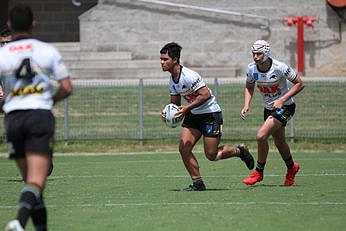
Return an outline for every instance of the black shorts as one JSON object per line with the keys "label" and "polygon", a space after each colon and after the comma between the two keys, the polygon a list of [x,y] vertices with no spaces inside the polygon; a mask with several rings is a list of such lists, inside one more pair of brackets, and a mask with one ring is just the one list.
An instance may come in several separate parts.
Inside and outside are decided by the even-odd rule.
{"label": "black shorts", "polygon": [[293,104],[289,105],[285,105],[280,109],[274,110],[264,109],[264,121],[271,115],[275,118],[279,120],[283,125],[284,128],[286,126],[288,121],[292,118],[295,113],[295,108],[296,106],[294,102]]}
{"label": "black shorts", "polygon": [[201,114],[193,114],[189,111],[185,116],[184,120],[182,124],[182,127],[191,128],[197,129],[197,130],[201,131],[202,134],[207,137],[218,137],[222,135],[222,125],[223,123],[222,112],[218,112]]}
{"label": "black shorts", "polygon": [[5,115],[5,121],[6,135],[9,148],[9,158],[21,158],[25,157],[25,153],[30,152],[34,152],[51,155],[54,135],[55,125],[55,119],[51,111],[47,110],[17,110]]}

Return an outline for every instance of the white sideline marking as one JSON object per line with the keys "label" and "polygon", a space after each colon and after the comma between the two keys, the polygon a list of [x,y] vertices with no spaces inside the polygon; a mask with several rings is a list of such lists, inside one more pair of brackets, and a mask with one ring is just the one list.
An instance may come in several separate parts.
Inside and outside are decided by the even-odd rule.
{"label": "white sideline marking", "polygon": [[[54,176],[48,177],[53,179],[74,178],[186,178],[189,176],[185,175],[145,175],[147,176],[139,175],[109,175],[87,175],[81,176],[83,175],[77,176],[68,175],[64,176]],[[332,176],[346,176],[346,173],[340,173],[336,174],[332,173],[310,174],[300,174],[298,173],[297,177],[311,177]],[[206,178],[219,178],[240,177],[244,177],[247,175],[226,175],[228,176],[222,175],[219,176],[215,175],[207,175],[203,177]],[[281,177],[285,174],[267,174],[264,176],[269,177]]]}
{"label": "white sideline marking", "polygon": [[[85,152],[67,153],[54,153],[54,156],[58,157],[63,156],[77,156],[75,157],[82,156],[131,156],[152,155],[162,155],[173,154],[179,156],[179,154],[178,150],[176,151],[163,151],[157,152],[153,151],[143,152],[121,152],[117,153],[99,152]],[[328,158],[324,157],[316,158],[313,157],[313,152],[307,151],[300,151],[301,155],[308,152],[311,158],[297,158],[297,160],[346,160],[346,156],[342,155],[346,152],[338,152],[340,151],[334,152],[330,152],[333,154],[340,154],[340,157],[334,158]],[[274,151],[270,151],[269,154],[272,155],[278,155],[270,158],[274,159],[280,159],[281,161],[279,154],[278,153]],[[203,155],[203,151],[201,150],[197,150],[196,152],[199,157],[200,154],[202,158]],[[0,153],[0,157],[8,157],[8,153]],[[297,152],[297,151],[292,150],[292,151]]]}
{"label": "white sideline marking", "polygon": [[[74,207],[88,207],[92,208],[99,207],[97,208],[104,207],[137,207],[150,206],[154,207],[159,206],[189,206],[193,205],[210,206],[221,205],[219,206],[230,205],[237,205],[241,206],[248,205],[281,205],[288,206],[293,205],[304,206],[308,205],[315,206],[345,206],[346,204],[345,202],[328,202],[330,201],[322,202],[278,202],[274,201],[260,202],[255,201],[251,202],[239,202],[236,201],[232,202],[157,202],[149,203],[151,202],[133,203],[117,203],[95,204],[87,204],[65,205],[45,205],[49,208],[70,207],[76,208]],[[17,206],[4,205],[0,205],[0,209],[10,209],[17,208]]]}
{"label": "white sideline marking", "polygon": [[[56,179],[77,178],[188,178],[188,176],[186,175],[144,175],[146,176],[140,175],[60,175],[54,176],[54,175],[49,177],[49,179]],[[297,173],[299,174],[295,177],[311,177],[332,176],[339,176],[343,177],[346,176],[346,173],[327,173],[307,174],[303,174]],[[204,178],[227,178],[234,177],[238,178],[240,177],[244,177],[247,175],[205,175]],[[266,174],[265,177],[281,177],[285,174],[284,173],[282,174]],[[16,179],[19,177],[12,177],[0,176],[0,179]]]}
{"label": "white sideline marking", "polygon": [[[152,151],[154,152],[121,152],[117,153],[99,152],[85,152],[67,153],[54,153],[54,156],[58,157],[61,156],[77,156],[75,157],[82,156],[128,156],[139,155],[137,156],[144,155],[158,155],[173,154],[177,154],[178,156],[178,151],[170,151],[156,152]],[[0,153],[0,157],[8,157],[8,153]]]}

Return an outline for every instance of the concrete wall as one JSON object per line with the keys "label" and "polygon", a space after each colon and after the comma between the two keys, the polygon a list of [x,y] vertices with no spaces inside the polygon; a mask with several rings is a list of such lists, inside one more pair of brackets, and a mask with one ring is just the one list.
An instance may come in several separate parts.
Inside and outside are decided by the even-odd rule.
{"label": "concrete wall", "polygon": [[283,24],[283,18],[293,16],[313,16],[318,18],[313,27],[305,27],[305,76],[346,76],[346,24],[345,19],[346,13],[344,9],[338,10],[341,17],[323,0],[264,0],[260,1],[246,0],[191,0],[187,1],[181,0],[163,1],[170,3],[190,5],[211,9],[236,12],[240,15],[235,15],[224,13],[213,13],[206,10],[189,9],[179,5],[169,6],[134,0],[100,0],[97,5],[79,17],[80,21],[80,46],[83,51],[131,51],[133,59],[159,59],[159,50],[166,42],[175,41],[183,46],[182,60],[184,64],[193,67],[233,67],[234,71],[230,76],[243,75],[247,63],[251,61],[250,46],[256,39],[267,39],[271,45],[273,57],[286,62],[296,68],[297,58],[296,50],[297,44],[297,26],[289,27]]}

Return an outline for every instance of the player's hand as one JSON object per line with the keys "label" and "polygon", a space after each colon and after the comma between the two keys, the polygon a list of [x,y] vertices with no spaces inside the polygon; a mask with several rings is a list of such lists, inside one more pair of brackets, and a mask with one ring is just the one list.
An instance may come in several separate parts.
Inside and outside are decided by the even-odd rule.
{"label": "player's hand", "polygon": [[188,111],[186,106],[179,106],[179,110],[175,115],[176,118],[183,118],[187,112]]}
{"label": "player's hand", "polygon": [[163,110],[161,113],[161,118],[164,123],[166,120],[166,114]]}
{"label": "player's hand", "polygon": [[249,108],[247,107],[243,107],[241,111],[240,112],[240,116],[242,120],[245,120],[246,119],[246,115],[249,110]]}
{"label": "player's hand", "polygon": [[273,109],[274,110],[279,109],[283,107],[284,102],[280,102],[282,101],[279,99],[278,100],[274,100],[271,104],[271,105]]}

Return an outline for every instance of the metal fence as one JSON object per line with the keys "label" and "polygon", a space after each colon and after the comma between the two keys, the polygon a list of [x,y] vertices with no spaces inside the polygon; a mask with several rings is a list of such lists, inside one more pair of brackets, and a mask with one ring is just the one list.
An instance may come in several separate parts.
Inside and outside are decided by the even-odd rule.
{"label": "metal fence", "polygon": [[[56,139],[68,141],[73,140],[121,139],[130,140],[152,140],[179,137],[180,128],[167,128],[161,120],[160,114],[165,104],[169,102],[169,96],[167,86],[168,80],[133,79],[135,80],[114,80],[74,81],[75,92],[69,99],[56,105],[54,112],[57,120]],[[297,105],[295,117],[290,121],[286,130],[287,136],[293,139],[302,138],[325,139],[346,139],[346,121],[344,117],[346,113],[346,101],[343,94],[346,89],[346,78],[312,79],[304,79],[306,87],[302,92],[295,97]],[[255,139],[256,132],[263,120],[263,109],[261,97],[256,90],[247,119],[244,121],[240,119],[239,115],[243,102],[243,93],[245,78],[233,80],[229,79],[205,79],[217,98],[223,110],[224,126],[223,139],[238,140],[251,140]],[[1,127],[2,134],[4,134],[3,127]]]}

